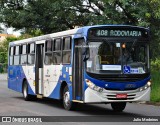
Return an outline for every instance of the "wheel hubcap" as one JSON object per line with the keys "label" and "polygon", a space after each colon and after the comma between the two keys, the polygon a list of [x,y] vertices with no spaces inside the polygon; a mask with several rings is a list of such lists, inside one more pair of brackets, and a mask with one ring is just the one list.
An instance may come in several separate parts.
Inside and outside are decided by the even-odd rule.
{"label": "wheel hubcap", "polygon": [[70,104],[70,97],[69,92],[65,92],[64,97],[64,101],[67,106]]}

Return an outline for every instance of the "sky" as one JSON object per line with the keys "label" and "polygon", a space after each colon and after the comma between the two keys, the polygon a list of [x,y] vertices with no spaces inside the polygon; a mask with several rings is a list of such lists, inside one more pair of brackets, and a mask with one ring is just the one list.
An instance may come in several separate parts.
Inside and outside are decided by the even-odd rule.
{"label": "sky", "polygon": [[0,26],[4,29],[6,29],[5,33],[6,31],[8,34],[12,34],[18,37],[19,36],[21,35],[20,31],[21,33],[20,29],[19,31],[14,31],[14,28],[6,28],[2,23]]}
{"label": "sky", "polygon": [[13,31],[13,28],[8,28],[7,31],[8,34],[12,34],[16,36],[20,36],[20,34],[21,36],[20,31]]}

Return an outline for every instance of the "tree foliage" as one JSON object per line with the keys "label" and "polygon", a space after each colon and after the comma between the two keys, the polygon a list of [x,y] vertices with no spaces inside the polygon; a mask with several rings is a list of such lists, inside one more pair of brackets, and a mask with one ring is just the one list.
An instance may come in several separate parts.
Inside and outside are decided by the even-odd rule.
{"label": "tree foliage", "polygon": [[0,33],[4,32],[3,31],[3,30],[0,26]]}
{"label": "tree foliage", "polygon": [[0,42],[0,63],[4,63],[7,64],[8,60],[8,47],[9,43],[14,41],[23,39],[31,37],[30,35],[25,34],[23,35],[19,36],[21,37],[7,37],[4,41]]}
{"label": "tree foliage", "polygon": [[68,29],[72,29],[78,26],[90,25],[103,24],[129,24],[147,27],[151,29],[152,40],[151,44],[151,48],[153,57],[157,57],[160,52],[160,37],[159,39],[160,31],[159,29],[160,25],[160,1],[158,0],[100,0],[1,0],[0,3],[1,8],[0,15],[0,22],[2,22],[8,27],[13,27],[18,30],[23,29],[25,33],[28,33],[34,36],[60,31]]}

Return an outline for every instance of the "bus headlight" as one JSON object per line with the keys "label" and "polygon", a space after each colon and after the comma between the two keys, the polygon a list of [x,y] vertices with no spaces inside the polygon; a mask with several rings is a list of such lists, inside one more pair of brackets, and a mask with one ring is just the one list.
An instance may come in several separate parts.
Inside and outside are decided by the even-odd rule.
{"label": "bus headlight", "polygon": [[142,91],[147,89],[147,88],[151,86],[151,81],[148,81],[146,85],[142,87],[139,88],[139,91]]}
{"label": "bus headlight", "polygon": [[103,91],[103,88],[97,86],[92,82],[89,80],[87,79],[85,80],[87,85],[88,85],[88,87],[96,91],[101,92]]}
{"label": "bus headlight", "polygon": [[148,81],[147,84],[149,86],[151,86],[151,81]]}

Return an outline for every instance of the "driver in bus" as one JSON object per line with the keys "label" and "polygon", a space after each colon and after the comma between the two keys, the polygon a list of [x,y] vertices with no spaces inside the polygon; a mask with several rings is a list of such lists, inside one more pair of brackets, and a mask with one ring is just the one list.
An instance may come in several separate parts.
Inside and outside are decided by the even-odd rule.
{"label": "driver in bus", "polygon": [[120,55],[118,62],[121,63],[121,62],[125,63],[129,63],[133,62],[132,57],[131,59],[131,54],[126,50],[128,49],[125,49],[122,55],[121,57]]}

